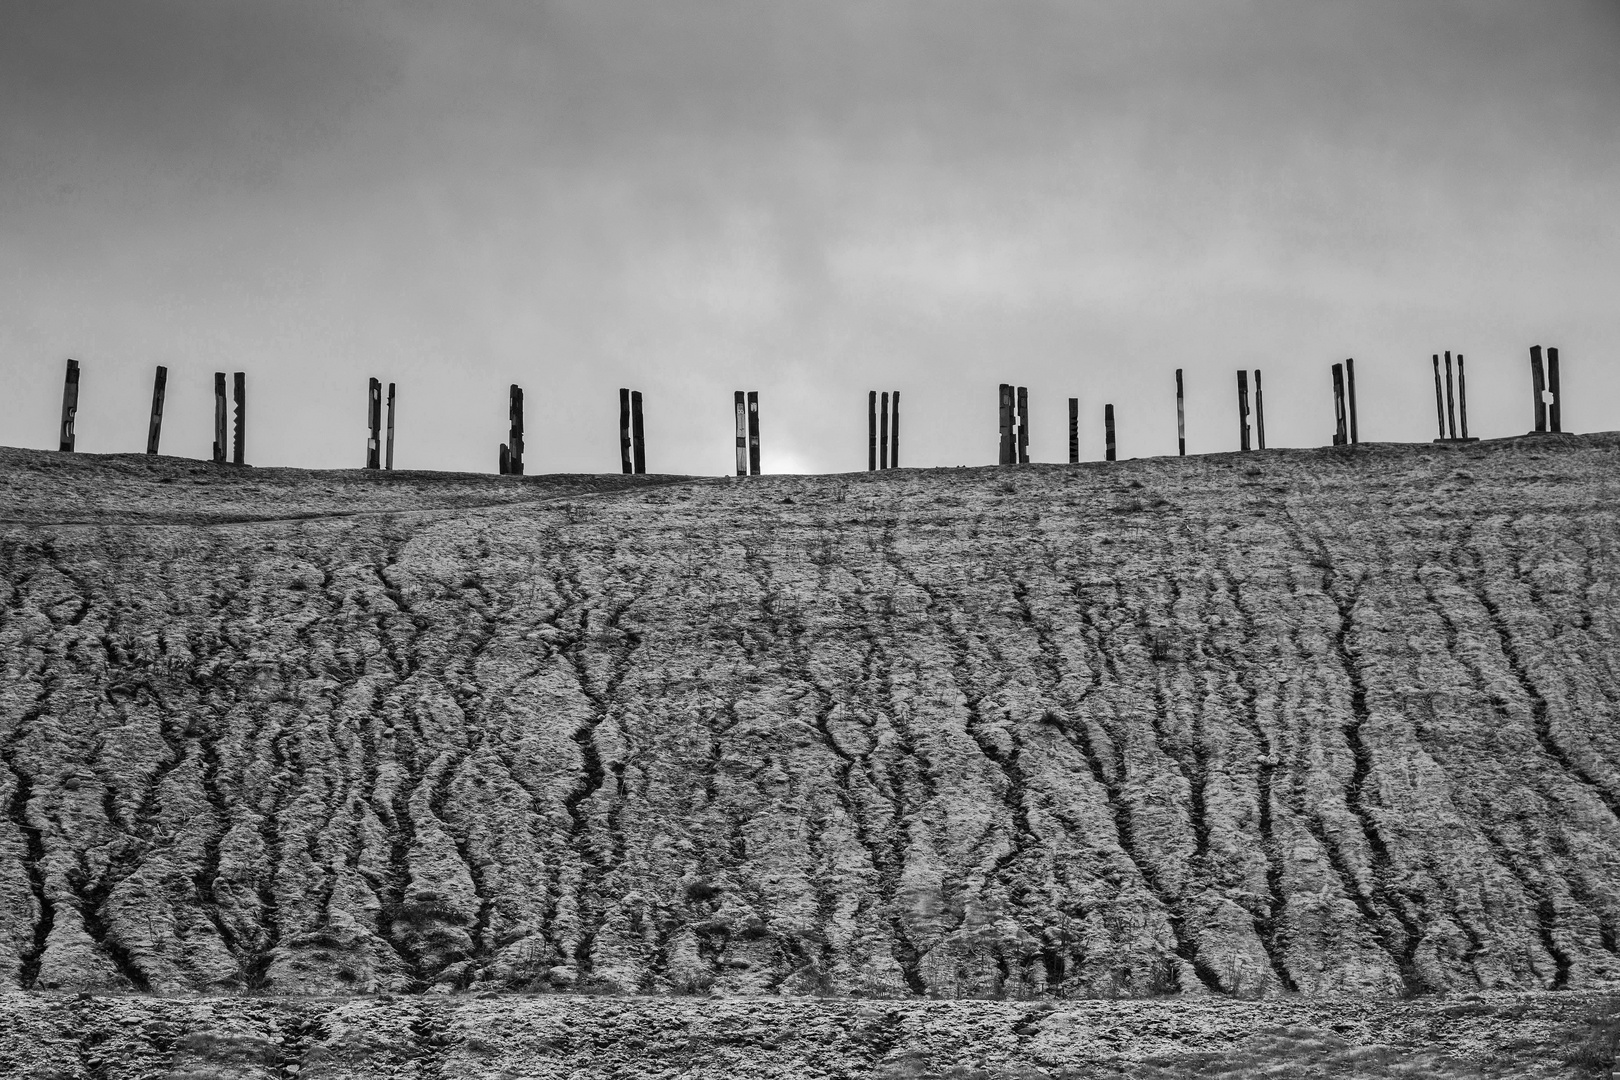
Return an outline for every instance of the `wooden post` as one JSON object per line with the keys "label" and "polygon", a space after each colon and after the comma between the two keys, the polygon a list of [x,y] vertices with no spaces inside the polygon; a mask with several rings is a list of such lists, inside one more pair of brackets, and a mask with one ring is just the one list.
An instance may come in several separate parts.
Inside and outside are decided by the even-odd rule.
{"label": "wooden post", "polygon": [[899,469],[899,447],[900,413],[899,409],[900,393],[897,389],[893,392],[892,405],[892,425],[890,437],[890,468]]}
{"label": "wooden post", "polygon": [[222,465],[226,461],[228,449],[227,428],[227,403],[226,374],[222,372],[215,372],[215,438],[213,446],[213,461]]}
{"label": "wooden post", "polygon": [[1110,403],[1105,405],[1105,424],[1106,460],[1111,461],[1116,460],[1116,444],[1114,410],[1114,406]]}
{"label": "wooden post", "polygon": [[1445,440],[1446,432],[1442,385],[1439,361],[1439,354],[1432,354],[1435,386],[1438,432],[1438,440]]}
{"label": "wooden post", "polygon": [[883,392],[881,396],[880,427],[880,469],[887,471],[890,467],[889,443],[890,437],[890,396],[889,392]]}
{"label": "wooden post", "polygon": [[1238,405],[1240,425],[1240,451],[1248,452],[1251,448],[1250,439],[1249,410],[1247,372],[1239,369],[1236,374]]}
{"label": "wooden post", "polygon": [[524,475],[523,453],[524,449],[523,391],[516,383],[509,386],[509,432],[508,457],[509,473],[515,475]]}
{"label": "wooden post", "polygon": [[1445,354],[1445,419],[1448,431],[1452,432],[1452,439],[1456,439],[1456,393],[1452,383],[1452,351],[1448,350]]}
{"label": "wooden post", "polygon": [[1178,456],[1185,456],[1186,452],[1185,427],[1183,369],[1177,368],[1176,373],[1176,399],[1178,442]]}
{"label": "wooden post", "polygon": [[749,468],[751,475],[761,475],[761,454],[758,391],[749,391],[747,395]]}
{"label": "wooden post", "polygon": [[878,466],[878,433],[877,410],[877,391],[873,390],[869,392],[869,458],[868,471],[876,471]]}
{"label": "wooden post", "polygon": [[1349,442],[1354,445],[1359,443],[1359,434],[1358,430],[1356,393],[1353,358],[1348,358],[1345,362],[1346,398],[1349,426],[1348,430]]}
{"label": "wooden post", "polygon": [[1457,356],[1458,399],[1460,414],[1461,435],[1464,440],[1468,440],[1468,432],[1466,402],[1466,386],[1464,362],[1464,355],[1460,353]]}
{"label": "wooden post", "polygon": [[385,470],[392,471],[394,467],[395,402],[396,384],[390,381],[387,392],[386,452],[385,461]]}
{"label": "wooden post", "polygon": [[69,358],[66,365],[59,445],[59,450],[63,452],[74,452],[76,440],[75,423],[79,392],[80,370],[78,362]]}
{"label": "wooden post", "polygon": [[631,411],[634,473],[643,475],[646,471],[644,439],[644,429],[642,405],[642,395],[640,391],[631,391]]}
{"label": "wooden post", "polygon": [[499,472],[502,476],[511,474],[509,446],[505,443],[501,443],[499,449]]}
{"label": "wooden post", "polygon": [[748,427],[745,391],[737,390],[734,397],[736,438],[736,476],[748,476]]}
{"label": "wooden post", "polygon": [[1542,357],[1542,348],[1538,345],[1530,348],[1535,411],[1534,415],[1535,425],[1534,431],[1538,433],[1547,431],[1547,407],[1545,398],[1546,386]]}
{"label": "wooden post", "polygon": [[1028,448],[1028,401],[1027,388],[1021,386],[1016,388],[1017,418],[1017,460],[1020,465],[1029,463]]}
{"label": "wooden post", "polygon": [[155,375],[152,407],[146,453],[150,455],[158,454],[160,441],[162,418],[166,389],[167,367],[158,364]]}
{"label": "wooden post", "polygon": [[1550,431],[1556,433],[1561,432],[1561,394],[1558,349],[1550,346],[1547,350],[1547,389],[1551,399],[1548,403],[1547,413]]}
{"label": "wooden post", "polygon": [[998,464],[1003,465],[1013,464],[1016,460],[1013,439],[1013,387],[1009,384],[1000,384],[998,394],[1000,425],[1000,448]]}
{"label": "wooden post", "polygon": [[631,424],[630,390],[626,388],[619,388],[619,439],[621,454],[621,470],[623,474],[633,474],[633,442]]}
{"label": "wooden post", "polygon": [[1074,464],[1079,462],[1079,399],[1070,397],[1068,401],[1069,435],[1069,463]]}
{"label": "wooden post", "polygon": [[1261,373],[1261,369],[1254,369],[1254,411],[1256,423],[1256,433],[1258,449],[1262,450],[1266,449]]}
{"label": "wooden post", "polygon": [[368,384],[368,437],[365,469],[375,470],[380,467],[381,462],[382,388],[379,380],[372,376]]}
{"label": "wooden post", "polygon": [[245,465],[245,373],[238,372],[233,375],[234,385],[234,424],[233,463],[237,465]]}
{"label": "wooden post", "polygon": [[1338,446],[1348,444],[1345,390],[1342,364],[1333,364],[1332,369],[1336,424],[1333,445]]}

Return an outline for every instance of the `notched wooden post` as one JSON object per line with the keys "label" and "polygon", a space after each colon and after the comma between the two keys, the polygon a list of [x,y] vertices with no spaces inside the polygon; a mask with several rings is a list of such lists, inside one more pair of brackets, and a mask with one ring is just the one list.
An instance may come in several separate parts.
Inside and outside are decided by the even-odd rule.
{"label": "notched wooden post", "polygon": [[1547,429],[1546,381],[1544,372],[1541,346],[1537,345],[1530,348],[1531,367],[1534,399],[1534,432],[1543,434]]}
{"label": "notched wooden post", "polygon": [[890,439],[890,468],[896,469],[900,467],[899,459],[900,431],[900,391],[894,390],[892,398],[892,423]]}
{"label": "notched wooden post", "polygon": [[1071,397],[1068,401],[1069,439],[1069,450],[1068,457],[1069,463],[1074,464],[1079,463],[1079,399]]}
{"label": "notched wooden post", "polygon": [[619,391],[619,442],[621,454],[621,470],[623,474],[632,474],[634,469],[633,456],[633,440],[631,424],[630,389],[621,387]]}
{"label": "notched wooden post", "polygon": [[1261,369],[1254,369],[1254,407],[1256,436],[1258,449],[1264,450],[1266,446]]}
{"label": "notched wooden post", "polygon": [[880,394],[880,438],[879,442],[880,460],[880,469],[885,470],[890,469],[890,441],[890,395],[887,391]]}
{"label": "notched wooden post", "polygon": [[76,413],[78,405],[80,374],[80,365],[75,359],[68,359],[66,364],[59,444],[59,451],[73,453],[76,441]]}
{"label": "notched wooden post", "polygon": [[163,410],[166,393],[167,367],[162,365],[157,365],[155,375],[153,397],[146,452],[149,456],[158,454],[160,441]]}
{"label": "notched wooden post", "polygon": [[392,471],[394,467],[395,404],[396,383],[388,383],[387,398],[386,451],[385,466],[386,471]]}
{"label": "notched wooden post", "polygon": [[1463,354],[1458,353],[1457,358],[1458,397],[1461,435],[1465,441],[1470,441],[1468,434],[1466,395],[1466,380]]}
{"label": "notched wooden post", "polygon": [[1332,369],[1332,376],[1335,410],[1335,431],[1332,445],[1339,446],[1348,444],[1344,373],[1342,364],[1333,364]]}
{"label": "notched wooden post", "polygon": [[1350,444],[1355,445],[1359,443],[1359,435],[1357,417],[1357,411],[1356,390],[1353,358],[1347,358],[1345,362],[1346,402],[1348,417],[1348,439]]}
{"label": "notched wooden post", "polygon": [[736,476],[748,476],[748,428],[745,391],[737,390],[734,396],[736,446]]}
{"label": "notched wooden post", "polygon": [[1186,456],[1184,393],[1183,369],[1178,368],[1175,373],[1176,383],[1176,399],[1178,446],[1178,456]]}
{"label": "notched wooden post", "polygon": [[380,381],[372,376],[368,382],[368,436],[365,468],[369,470],[379,469],[381,462],[382,389]]}
{"label": "notched wooden post", "polygon": [[1558,349],[1550,346],[1547,350],[1547,389],[1550,399],[1547,407],[1548,423],[1551,433],[1561,433],[1561,393]]}
{"label": "notched wooden post", "polygon": [[1443,399],[1443,388],[1440,367],[1439,354],[1432,354],[1433,371],[1434,377],[1438,433],[1437,442],[1445,440],[1446,436],[1445,417]]}
{"label": "notched wooden post", "polygon": [[747,395],[749,468],[751,475],[761,475],[761,456],[759,410],[758,391],[749,391]]}
{"label": "notched wooden post", "polygon": [[1015,463],[1013,436],[1013,387],[1009,384],[1000,384],[998,392],[998,401],[1000,432],[1000,446],[998,464],[1007,465]]}
{"label": "notched wooden post", "polygon": [[234,387],[234,424],[233,463],[240,466],[245,464],[245,373],[238,372],[233,375]]}
{"label": "notched wooden post", "polygon": [[508,453],[508,472],[513,475],[524,475],[524,440],[523,391],[516,383],[509,386],[509,432]]}
{"label": "notched wooden post", "polygon": [[215,372],[215,436],[213,446],[213,461],[218,464],[226,463],[228,449],[227,422],[228,413],[226,372]]}
{"label": "notched wooden post", "polygon": [[1110,402],[1105,407],[1105,435],[1106,461],[1116,461],[1116,441],[1114,407]]}
{"label": "notched wooden post", "polygon": [[869,458],[868,471],[876,471],[878,466],[878,432],[877,409],[877,391],[873,390],[869,392]]}
{"label": "notched wooden post", "polygon": [[1451,354],[1449,350],[1444,353],[1446,402],[1446,414],[1450,440],[1457,440],[1457,431],[1455,397]]}
{"label": "notched wooden post", "polygon": [[510,454],[508,445],[505,442],[499,445],[499,474],[508,476],[511,472],[510,465]]}
{"label": "notched wooden post", "polygon": [[631,391],[631,413],[634,473],[643,475],[646,471],[642,401],[641,391]]}
{"label": "notched wooden post", "polygon": [[1236,377],[1238,408],[1240,427],[1240,451],[1246,452],[1251,449],[1250,439],[1249,409],[1247,371],[1237,370]]}
{"label": "notched wooden post", "polygon": [[1029,463],[1028,448],[1028,431],[1029,419],[1027,387],[1018,386],[1016,390],[1017,424],[1017,461],[1020,465]]}

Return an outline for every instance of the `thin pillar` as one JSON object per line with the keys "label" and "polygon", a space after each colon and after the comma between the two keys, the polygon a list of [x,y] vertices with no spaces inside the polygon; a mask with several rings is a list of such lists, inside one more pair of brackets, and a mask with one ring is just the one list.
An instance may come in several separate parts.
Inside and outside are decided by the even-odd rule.
{"label": "thin pillar", "polygon": [[1458,399],[1459,408],[1461,436],[1465,440],[1469,439],[1468,432],[1466,400],[1466,385],[1464,361],[1464,354],[1458,353],[1457,360]]}
{"label": "thin pillar", "polygon": [[619,439],[621,454],[621,470],[623,474],[633,474],[633,442],[631,424],[630,390],[626,388],[619,388]]}
{"label": "thin pillar", "polygon": [[233,463],[237,465],[245,465],[245,372],[236,372],[233,377],[234,403]]}
{"label": "thin pillar", "polygon": [[1438,431],[1438,439],[1443,441],[1446,437],[1446,431],[1442,381],[1440,369],[1439,354],[1432,354],[1435,388]]}
{"label": "thin pillar", "polygon": [[1105,405],[1105,436],[1106,460],[1111,461],[1116,460],[1116,441],[1114,411],[1114,406],[1110,403]]}
{"label": "thin pillar", "polygon": [[1446,413],[1450,440],[1455,440],[1457,436],[1456,414],[1451,353],[1447,350],[1444,355],[1446,400]]}
{"label": "thin pillar", "polygon": [[63,452],[74,452],[76,437],[75,426],[79,392],[80,370],[78,362],[69,358],[66,365],[59,445],[59,450]]}
{"label": "thin pillar", "polygon": [[1332,374],[1335,408],[1335,419],[1336,423],[1333,444],[1337,446],[1348,444],[1346,401],[1343,364],[1333,364]]}
{"label": "thin pillar", "polygon": [[899,468],[900,393],[897,389],[893,392],[892,407],[892,425],[890,439],[890,467],[895,469]]}
{"label": "thin pillar", "polygon": [[877,409],[877,391],[873,390],[869,392],[869,456],[868,471],[876,471],[878,466],[878,432]]}
{"label": "thin pillar", "polygon": [[213,447],[213,462],[221,464],[226,462],[228,450],[227,425],[228,406],[227,401],[226,373],[215,372],[215,437]]}
{"label": "thin pillar", "polygon": [[1357,418],[1357,411],[1356,390],[1353,358],[1349,358],[1345,361],[1346,399],[1348,418],[1348,434],[1350,444],[1354,445],[1359,443],[1359,436]]}
{"label": "thin pillar", "polygon": [[761,475],[761,453],[758,391],[749,391],[747,395],[748,429],[748,462],[751,475]]}
{"label": "thin pillar", "polygon": [[1020,465],[1029,463],[1028,448],[1028,401],[1027,388],[1019,386],[1016,390],[1017,420],[1017,460]]}
{"label": "thin pillar", "polygon": [[1069,463],[1074,464],[1079,462],[1079,398],[1068,398],[1069,420]]}
{"label": "thin pillar", "polygon": [[1261,369],[1254,369],[1254,405],[1255,425],[1258,449],[1262,450],[1266,449]]}
{"label": "thin pillar", "polygon": [[1013,438],[1013,387],[1009,384],[1000,384],[998,392],[999,419],[1000,425],[1000,446],[998,464],[1003,465],[1012,464],[1016,461]]}
{"label": "thin pillar", "polygon": [[499,472],[502,476],[511,474],[509,446],[505,443],[501,443],[499,449]]}
{"label": "thin pillar", "polygon": [[735,462],[737,476],[748,476],[749,457],[748,450],[748,424],[745,391],[737,390],[734,394],[734,406],[736,457]]}
{"label": "thin pillar", "polygon": [[390,381],[387,392],[386,449],[385,458],[385,470],[392,471],[394,467],[395,402],[396,384]]}
{"label": "thin pillar", "polygon": [[1558,351],[1557,347],[1548,347],[1547,352],[1547,389],[1551,399],[1548,403],[1547,411],[1550,430],[1555,433],[1561,432],[1561,394]]}
{"label": "thin pillar", "polygon": [[646,471],[644,439],[644,429],[642,405],[642,395],[640,391],[631,391],[631,414],[634,473],[643,475]]}
{"label": "thin pillar", "polygon": [[146,454],[156,455],[159,451],[163,409],[166,392],[167,367],[159,364],[156,369]]}
{"label": "thin pillar", "polygon": [[890,396],[889,392],[882,392],[881,397],[880,430],[880,468],[886,470],[890,468],[889,457],[890,419],[889,415],[890,403]]}
{"label": "thin pillar", "polygon": [[516,384],[511,384],[509,388],[509,419],[508,470],[511,475],[524,475],[524,464],[523,459],[524,445],[523,390]]}
{"label": "thin pillar", "polygon": [[1532,346],[1530,350],[1534,400],[1534,410],[1535,432],[1545,432],[1547,428],[1547,405],[1545,397],[1546,385],[1541,346]]}
{"label": "thin pillar", "polygon": [[365,469],[374,470],[380,468],[381,460],[382,388],[379,379],[371,377],[368,384],[368,436]]}
{"label": "thin pillar", "polygon": [[1183,457],[1186,453],[1185,426],[1183,369],[1176,369],[1176,399],[1178,442],[1178,454]]}
{"label": "thin pillar", "polygon": [[1245,452],[1251,449],[1249,414],[1249,406],[1247,372],[1243,370],[1238,370],[1236,376],[1240,430],[1240,450]]}

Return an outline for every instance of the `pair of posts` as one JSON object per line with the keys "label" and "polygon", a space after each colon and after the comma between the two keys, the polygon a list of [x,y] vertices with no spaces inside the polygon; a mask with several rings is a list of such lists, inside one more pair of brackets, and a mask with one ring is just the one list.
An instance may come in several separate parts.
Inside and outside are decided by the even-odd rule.
{"label": "pair of posts", "polygon": [[499,470],[502,475],[523,475],[524,469],[523,459],[524,441],[523,416],[523,391],[516,383],[509,386],[509,441],[500,445]]}
{"label": "pair of posts", "polygon": [[758,392],[737,390],[734,395],[734,407],[736,438],[736,468],[738,476],[761,474]]}
{"label": "pair of posts", "polygon": [[998,464],[1028,464],[1028,388],[1009,384],[999,384],[998,401],[1000,425],[1000,451]]}
{"label": "pair of posts", "polygon": [[[1069,464],[1079,463],[1079,399],[1070,397],[1068,401],[1069,411]],[[1116,444],[1114,408],[1110,402],[1104,408],[1105,448],[1106,461],[1116,461]],[[1024,460],[1027,464],[1027,455]]]}
{"label": "pair of posts", "polygon": [[382,435],[382,390],[380,381],[374,377],[369,380],[368,399],[368,436],[366,469],[393,469],[395,418],[395,383],[389,382],[387,392],[386,456],[383,459]]}
{"label": "pair of posts", "polygon": [[232,459],[234,464],[241,465],[245,463],[245,372],[234,373],[233,383],[235,410],[233,429],[234,447],[228,445],[227,430],[227,408],[226,372],[215,372],[215,435],[213,447],[213,462],[220,464],[225,463],[227,450],[233,450]]}
{"label": "pair of posts", "polygon": [[1333,364],[1332,369],[1336,425],[1333,446],[1359,444],[1353,359],[1348,359],[1341,364]]}
{"label": "pair of posts", "polygon": [[646,473],[644,442],[644,433],[641,392],[621,387],[619,391],[620,413],[620,444],[622,473],[627,474],[642,474]]}
{"label": "pair of posts", "polygon": [[1545,369],[1543,365],[1542,346],[1531,346],[1530,352],[1534,398],[1535,433],[1561,433],[1561,398],[1558,349],[1550,346],[1546,351]]}
{"label": "pair of posts", "polygon": [[[1441,368],[1441,354],[1433,354],[1433,363],[1439,436],[1435,442],[1463,442],[1476,441],[1468,436],[1466,404],[1466,380],[1463,354],[1458,353],[1456,360],[1456,380],[1454,389],[1452,356],[1449,351],[1444,354],[1444,390],[1442,395]],[[1461,419],[1460,436],[1458,423],[1459,405]]]}
{"label": "pair of posts", "polygon": [[[1240,369],[1236,372],[1240,428],[1240,451],[1251,451],[1251,438],[1248,372]],[[1254,400],[1253,415],[1255,421],[1254,432],[1258,441],[1258,449],[1266,449],[1264,423],[1262,373],[1260,369],[1253,369]],[[1178,370],[1178,424],[1181,423],[1182,404],[1180,398],[1180,374]],[[1184,436],[1181,440],[1181,453],[1185,453]]]}
{"label": "pair of posts", "polygon": [[892,393],[884,391],[881,395],[881,408],[879,392],[869,390],[869,471],[884,470],[898,467],[899,421],[899,390]]}

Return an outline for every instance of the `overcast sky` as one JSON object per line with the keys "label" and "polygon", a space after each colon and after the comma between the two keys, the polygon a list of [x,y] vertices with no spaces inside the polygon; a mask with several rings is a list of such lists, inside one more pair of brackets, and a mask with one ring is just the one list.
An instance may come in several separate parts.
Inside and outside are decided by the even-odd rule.
{"label": "overcast sky", "polygon": [[1102,403],[1116,404],[1122,457],[1174,453],[1173,370],[1186,369],[1192,452],[1236,449],[1235,369],[1263,368],[1272,445],[1322,445],[1332,437],[1331,362],[1356,357],[1364,440],[1433,438],[1432,352],[1467,354],[1473,434],[1516,435],[1531,425],[1527,347],[1561,347],[1568,430],[1620,429],[1620,4],[1611,0],[1044,2],[291,2],[287,0],[0,0],[0,444],[54,448],[65,358],[82,362],[81,451],[143,450],[154,364],[170,367],[164,451],[206,458],[212,438],[212,372],[245,370],[250,394],[248,460],[259,465],[363,465],[367,376],[399,383],[398,467],[493,471],[505,429],[507,384],[526,388],[529,472],[617,470],[617,387],[645,392],[650,470],[716,474],[732,469],[731,391],[759,389],[767,473],[864,469],[867,389],[903,391],[905,465],[994,463],[998,382],[1030,386],[1034,459],[1066,460],[1066,398],[1082,399],[1082,457],[1102,457]]}

